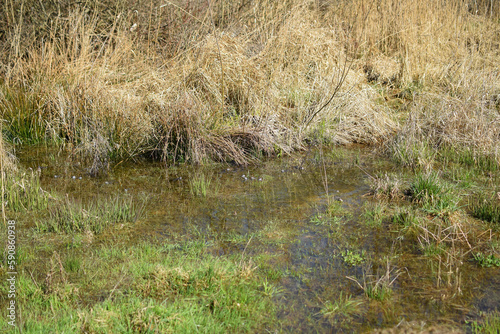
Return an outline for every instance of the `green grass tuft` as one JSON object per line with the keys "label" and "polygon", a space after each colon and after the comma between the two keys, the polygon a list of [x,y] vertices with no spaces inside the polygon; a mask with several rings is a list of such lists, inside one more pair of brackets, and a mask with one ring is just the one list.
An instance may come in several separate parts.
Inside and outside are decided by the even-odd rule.
{"label": "green grass tuft", "polygon": [[388,286],[384,285],[380,285],[374,284],[376,285],[370,285],[366,287],[365,292],[366,296],[371,299],[379,301],[383,301],[386,300],[392,296],[392,289]]}
{"label": "green grass tuft", "polygon": [[408,228],[415,225],[418,225],[418,220],[416,216],[415,215],[414,211],[408,208],[402,208],[393,215],[392,220],[393,223],[400,225],[406,228]]}
{"label": "green grass tuft", "polygon": [[442,194],[445,190],[439,178],[438,174],[434,173],[430,173],[426,174],[422,173],[417,173],[416,178],[410,187],[410,193],[414,201],[424,202],[429,200],[429,199],[437,197]]}
{"label": "green grass tuft", "polygon": [[422,204],[423,208],[430,213],[437,215],[445,215],[458,210],[458,206],[459,198],[444,181],[440,178],[438,174],[430,172],[432,173],[418,173],[414,181],[410,186],[409,193],[414,202]]}
{"label": "green grass tuft", "polygon": [[361,252],[350,251],[352,250],[347,250],[340,253],[341,257],[342,256],[344,263],[345,263],[351,266],[356,266],[361,264],[365,262],[366,260],[366,251],[364,250],[359,251]]}
{"label": "green grass tuft", "polygon": [[495,224],[500,224],[500,201],[493,199],[487,199],[481,198],[473,203],[470,207],[471,214],[475,217],[482,220]]}
{"label": "green grass tuft", "polygon": [[17,173],[7,178],[5,186],[5,197],[7,208],[17,212],[22,212],[38,210],[45,210],[48,206],[49,198],[49,194],[41,188],[39,173],[33,172]]}
{"label": "green grass tuft", "polygon": [[471,324],[472,333],[477,334],[481,333],[482,334],[498,334],[500,331],[500,311],[496,310],[488,313],[481,313],[482,320],[478,321],[466,322]]}
{"label": "green grass tuft", "polygon": [[368,206],[363,214],[362,213],[363,223],[369,226],[374,227],[378,227],[382,225],[383,220],[384,216],[384,211],[386,210],[386,206],[384,204],[376,203],[376,204]]}
{"label": "green grass tuft", "polygon": [[326,301],[320,311],[320,313],[332,323],[347,322],[354,316],[361,313],[361,309],[362,301],[359,300],[349,295],[343,295],[341,290],[339,297],[332,302],[328,300]]}
{"label": "green grass tuft", "polygon": [[125,199],[117,197],[110,201],[99,200],[86,205],[70,202],[69,199],[49,207],[49,214],[47,218],[36,222],[38,231],[43,232],[53,232],[57,233],[62,232],[66,233],[90,231],[95,234],[100,234],[106,227],[122,222],[131,222],[137,220],[142,213],[143,208],[134,203],[132,199]]}
{"label": "green grass tuft", "polygon": [[211,175],[207,175],[202,172],[197,172],[191,176],[189,182],[189,186],[191,194],[196,197],[201,197],[216,196],[218,192],[219,188],[219,183],[213,181]]}

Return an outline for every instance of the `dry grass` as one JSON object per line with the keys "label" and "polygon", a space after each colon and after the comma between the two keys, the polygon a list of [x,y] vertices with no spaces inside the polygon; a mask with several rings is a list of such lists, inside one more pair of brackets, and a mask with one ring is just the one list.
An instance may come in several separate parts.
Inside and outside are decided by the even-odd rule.
{"label": "dry grass", "polygon": [[[476,161],[483,157],[489,159],[493,165],[500,166],[500,118],[498,108],[493,105],[486,99],[472,96],[460,97],[453,97],[448,94],[424,93],[415,98],[408,120],[402,130],[389,145],[389,148],[398,159],[410,165],[420,165],[426,167],[434,160],[435,150],[439,148],[450,149],[456,153],[470,155],[470,159]],[[467,159],[466,155],[460,160]]]}
{"label": "dry grass", "polygon": [[401,177],[395,174],[389,174],[385,173],[384,175],[380,175],[374,176],[369,175],[369,182],[371,190],[370,193],[374,195],[375,197],[384,199],[385,198],[391,200],[399,200],[405,198],[405,184]]}
{"label": "dry grass", "polygon": [[[0,155],[1,169],[2,173],[4,173],[8,174],[13,173],[17,171],[16,160],[15,156],[12,154],[10,145],[7,144],[4,139],[0,134]],[[0,126],[0,131],[1,129],[1,124]]]}
{"label": "dry grass", "polygon": [[[331,2],[301,0],[240,2],[204,1],[138,1],[112,0],[74,5],[64,2],[56,5],[27,0],[3,3],[0,18],[1,61],[0,110],[6,122],[4,131],[9,140],[35,141],[54,139],[69,143],[88,163],[92,175],[105,170],[110,158],[149,154],[172,161],[186,160],[197,163],[213,160],[247,164],[263,154],[287,153],[301,148],[305,141],[324,140],[340,144],[353,143],[374,144],[384,142],[396,132],[401,134],[388,146],[396,153],[427,137],[435,145],[443,143],[474,148],[478,153],[498,156],[499,117],[498,113],[500,92],[498,62],[500,39],[500,8],[496,3],[455,1],[443,3],[428,0],[416,2],[380,1],[376,6],[367,1]],[[409,118],[395,116],[381,99],[374,83],[385,89],[406,92],[416,83],[427,89],[403,97],[411,100]]]}

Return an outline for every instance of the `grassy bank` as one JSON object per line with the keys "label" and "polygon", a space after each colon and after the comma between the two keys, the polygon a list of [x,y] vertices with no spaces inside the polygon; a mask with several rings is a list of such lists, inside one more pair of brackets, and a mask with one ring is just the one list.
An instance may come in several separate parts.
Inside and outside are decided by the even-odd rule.
{"label": "grassy bank", "polygon": [[[265,295],[263,281],[249,262],[225,257],[216,257],[206,252],[208,247],[201,242],[181,242],[177,244],[168,244],[148,241],[129,247],[116,242],[112,245],[93,246],[91,251],[86,250],[92,241],[84,238],[62,252],[54,250],[48,261],[41,264],[38,257],[25,250],[24,257],[18,257],[23,263],[17,279],[18,326],[26,333],[52,332],[111,333],[189,333],[200,331],[209,333],[228,332],[258,332],[263,328],[269,327],[275,319],[274,308],[269,297]],[[41,243],[35,246],[38,252],[47,253],[49,245]],[[7,329],[8,317],[1,317],[0,328]],[[2,293],[7,295],[6,287],[2,285]]]}
{"label": "grassy bank", "polygon": [[99,174],[113,158],[131,158],[144,154],[170,161],[189,161],[197,163],[213,160],[246,164],[263,155],[280,155],[300,148],[307,142],[359,143],[372,144],[387,142],[391,151],[406,163],[427,158],[418,154],[423,137],[431,147],[448,144],[457,149],[469,148],[473,157],[486,155],[498,163],[500,126],[498,116],[500,90],[498,66],[500,14],[498,3],[454,1],[442,4],[431,1],[403,3],[385,0],[376,5],[362,1],[342,2],[289,1],[278,3],[267,1],[251,2],[132,2],[116,1],[44,4],[35,1],[7,2],[2,4],[0,38],[4,47],[0,51],[2,80],[0,84],[0,111],[5,122],[3,134],[11,142],[32,143],[50,141],[65,145],[86,161],[90,174]]}

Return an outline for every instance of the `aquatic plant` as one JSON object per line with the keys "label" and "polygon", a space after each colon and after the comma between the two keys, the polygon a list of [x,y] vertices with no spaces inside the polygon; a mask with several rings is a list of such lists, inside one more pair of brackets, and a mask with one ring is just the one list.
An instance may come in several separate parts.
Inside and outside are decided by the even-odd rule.
{"label": "aquatic plant", "polygon": [[331,222],[329,222],[329,217],[318,213],[312,216],[309,221],[317,225],[327,225]]}
{"label": "aquatic plant", "polygon": [[500,330],[500,312],[497,310],[489,312],[480,312],[480,319],[471,321],[466,321],[467,325],[469,323],[472,330],[472,333],[479,334],[479,333],[484,334],[497,334]]}
{"label": "aquatic plant", "polygon": [[400,199],[404,198],[403,186],[404,184],[400,176],[393,174],[389,174],[385,173],[384,175],[379,175],[374,177],[370,175],[370,184],[371,190],[375,197],[382,198],[386,198],[391,200]]}
{"label": "aquatic plant", "polygon": [[422,251],[425,256],[432,257],[440,256],[446,253],[446,245],[444,244],[440,244],[433,242],[425,242],[421,241],[424,239],[419,239],[419,244]]}
{"label": "aquatic plant", "polygon": [[362,250],[358,252],[354,251],[348,249],[348,250],[343,251],[339,254],[342,256],[344,262],[349,265],[352,266],[356,266],[361,264],[365,262],[366,260],[366,251]]}
{"label": "aquatic plant", "polygon": [[365,273],[372,269],[370,265],[364,268],[363,272],[363,276],[362,283],[353,277],[345,277],[354,282],[363,290],[365,294],[368,298],[380,301],[384,301],[388,299],[392,296],[392,286],[399,276],[403,273],[402,269],[392,266],[388,258],[386,261],[385,271],[381,275],[378,273],[375,275],[368,275]]}
{"label": "aquatic plant", "polygon": [[435,272],[436,286],[444,286],[450,289],[450,295],[454,296],[457,293],[461,293],[461,280],[463,263],[466,262],[468,254],[472,251],[472,234],[463,213],[456,213],[452,216],[435,217],[434,219],[421,219],[418,227],[420,231],[417,237],[421,249],[426,255],[430,257],[436,267]]}
{"label": "aquatic plant", "polygon": [[415,179],[410,186],[410,190],[409,191],[414,201],[421,202],[426,202],[430,201],[444,193],[445,189],[437,173],[417,173]]}
{"label": "aquatic plant", "polygon": [[36,221],[37,230],[44,232],[63,232],[67,233],[78,232],[85,232],[89,231],[95,234],[100,234],[106,227],[120,223],[136,221],[143,213],[145,202],[140,205],[130,198],[115,197],[114,199],[93,201],[86,205],[71,201],[68,197],[66,200],[55,203],[48,208],[48,217]]}
{"label": "aquatic plant", "polygon": [[493,254],[485,255],[484,253],[480,252],[475,252],[477,253],[473,253],[473,259],[479,266],[488,268],[493,267],[500,267],[500,258],[496,256]]}
{"label": "aquatic plant", "polygon": [[280,287],[274,284],[268,282],[267,277],[262,284],[263,291],[263,295],[268,297],[272,298],[282,293],[283,291],[284,290]]}
{"label": "aquatic plant", "polygon": [[408,230],[412,229],[412,227],[418,226],[419,222],[415,212],[411,207],[405,207],[401,208],[398,208],[398,209],[394,214],[392,218],[392,222],[396,224],[400,225],[404,228],[402,229]]}
{"label": "aquatic plant", "polygon": [[362,301],[349,295],[346,295],[341,291],[338,297],[332,301],[328,300],[325,301],[319,313],[333,323],[344,322],[348,322],[352,317],[361,313],[361,309]]}
{"label": "aquatic plant", "polygon": [[259,266],[260,270],[264,273],[269,280],[277,281],[286,275],[286,273],[278,267],[269,265],[268,264],[264,264]]}
{"label": "aquatic plant", "polygon": [[11,172],[8,178],[5,178],[4,187],[4,197],[7,208],[17,212],[22,212],[38,210],[43,210],[47,208],[51,195],[41,188],[39,172],[32,171],[20,172]]}
{"label": "aquatic plant", "polygon": [[424,209],[429,212],[436,215],[446,215],[458,210],[459,196],[441,179],[437,173],[419,173],[416,174],[415,180],[410,184],[409,194],[415,202],[422,204]]}
{"label": "aquatic plant", "polygon": [[342,202],[343,201],[333,199],[328,202],[326,213],[331,217],[337,217],[348,214],[346,209],[344,209]]}
{"label": "aquatic plant", "polygon": [[201,171],[195,173],[191,175],[189,181],[189,185],[190,191],[193,196],[200,197],[214,196],[217,195],[219,189],[220,183],[216,182],[212,182],[212,174],[206,174]]}
{"label": "aquatic plant", "polygon": [[368,226],[377,227],[382,225],[382,221],[384,217],[384,212],[386,209],[386,205],[381,203],[374,203],[376,204],[371,204],[365,205],[365,209],[362,215],[361,214],[362,223],[367,225]]}

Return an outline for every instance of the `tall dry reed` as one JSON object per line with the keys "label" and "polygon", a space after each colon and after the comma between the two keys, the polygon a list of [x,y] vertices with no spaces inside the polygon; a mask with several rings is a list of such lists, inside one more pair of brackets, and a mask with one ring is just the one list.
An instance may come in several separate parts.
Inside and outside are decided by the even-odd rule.
{"label": "tall dry reed", "polygon": [[[104,170],[112,158],[147,154],[173,161],[185,160],[197,163],[214,160],[247,164],[261,154],[285,153],[301,148],[306,141],[327,141],[344,144],[353,142],[371,144],[387,141],[406,123],[406,112],[393,112],[389,104],[381,100],[381,91],[389,91],[417,117],[425,120],[414,126],[441,130],[431,138],[467,145],[477,145],[473,138],[482,136],[481,142],[496,128],[500,92],[497,63],[499,50],[499,6],[491,2],[471,2],[459,0],[448,2],[382,0],[376,3],[368,1],[332,2],[297,0],[275,1],[139,1],[113,0],[75,4],[63,1],[56,4],[27,0],[18,2],[3,2],[0,17],[1,62],[0,105],[3,118],[7,120],[4,132],[11,141],[57,140],[71,144],[78,156],[86,160],[93,175]],[[495,125],[487,131],[486,124]]]}

